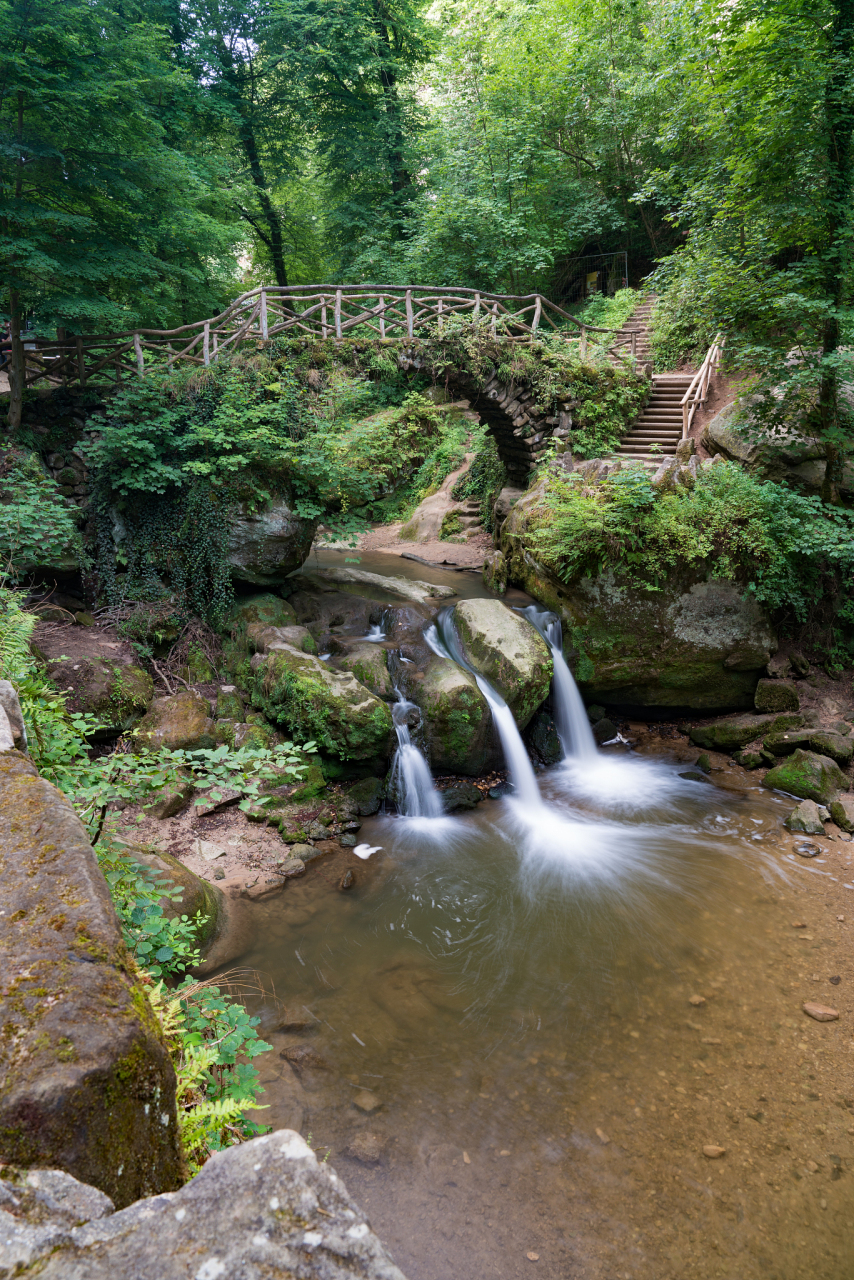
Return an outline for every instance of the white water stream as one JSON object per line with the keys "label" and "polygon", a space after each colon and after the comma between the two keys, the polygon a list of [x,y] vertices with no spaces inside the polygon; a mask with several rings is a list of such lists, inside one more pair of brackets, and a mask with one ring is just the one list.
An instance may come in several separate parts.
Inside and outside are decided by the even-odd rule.
{"label": "white water stream", "polygon": [[597,757],[596,744],[584,704],[577,686],[563,655],[561,622],[557,615],[537,605],[533,605],[519,611],[536,628],[548,645],[553,659],[553,710],[555,724],[565,757],[591,761]]}
{"label": "white water stream", "polygon": [[398,741],[398,747],[392,766],[392,782],[398,801],[399,812],[405,817],[418,818],[439,818],[444,814],[441,797],[435,788],[429,766],[416,745],[412,743],[407,718],[418,709],[415,704],[405,699],[400,691],[396,689],[398,700],[391,711]]}

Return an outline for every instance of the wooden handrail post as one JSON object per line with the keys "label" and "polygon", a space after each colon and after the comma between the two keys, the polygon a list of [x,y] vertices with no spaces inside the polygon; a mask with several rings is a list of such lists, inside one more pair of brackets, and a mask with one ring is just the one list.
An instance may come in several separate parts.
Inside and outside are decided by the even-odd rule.
{"label": "wooden handrail post", "polygon": [[218,357],[218,335],[216,329],[213,333],[212,338],[213,345],[212,356],[215,362]]}
{"label": "wooden handrail post", "polygon": [[321,301],[321,324],[322,340],[328,338],[327,309],[326,296],[322,294]]}
{"label": "wooden handrail post", "polygon": [[266,341],[269,337],[268,326],[267,303],[267,298],[266,291],[262,288],[260,296],[260,323],[262,339]]}
{"label": "wooden handrail post", "polygon": [[476,321],[481,309],[481,293],[476,291],[473,312],[473,322]]}
{"label": "wooden handrail post", "polygon": [[86,386],[85,358],[82,335],[76,335],[76,341],[77,366],[78,378],[81,386]]}
{"label": "wooden handrail post", "polygon": [[381,340],[385,340],[386,336],[385,321],[385,299],[383,295],[380,295],[380,315],[379,319]]}
{"label": "wooden handrail post", "polygon": [[336,337],[339,341],[342,337],[342,320],[341,315],[342,293],[342,288],[336,289],[335,312],[335,321]]}
{"label": "wooden handrail post", "polygon": [[203,334],[203,357],[204,365],[207,366],[210,364],[210,322],[205,320]]}
{"label": "wooden handrail post", "polygon": [[633,330],[631,333],[631,357],[636,358],[637,335],[637,331]]}
{"label": "wooden handrail post", "polygon": [[491,309],[491,331],[494,338],[498,330],[497,329],[498,303],[494,302]]}
{"label": "wooden handrail post", "polygon": [[687,403],[683,401],[682,408],[683,423],[682,432],[682,440],[686,440],[688,437],[689,423],[689,408]]}
{"label": "wooden handrail post", "polygon": [[136,357],[138,376],[144,377],[144,359],[140,337],[138,333],[134,333],[133,338],[133,343]]}
{"label": "wooden handrail post", "polygon": [[437,301],[437,328],[439,336],[441,336],[442,330],[442,324],[443,302],[441,296]]}
{"label": "wooden handrail post", "polygon": [[414,319],[411,289],[407,289],[405,299],[407,322],[407,328],[408,336],[410,340],[414,338]]}
{"label": "wooden handrail post", "polygon": [[542,296],[537,293],[535,309],[532,325],[532,333],[536,333],[540,323],[542,312]]}
{"label": "wooden handrail post", "polygon": [[580,357],[582,360],[586,359],[587,351],[587,331],[586,327],[582,325],[581,329],[580,350]]}

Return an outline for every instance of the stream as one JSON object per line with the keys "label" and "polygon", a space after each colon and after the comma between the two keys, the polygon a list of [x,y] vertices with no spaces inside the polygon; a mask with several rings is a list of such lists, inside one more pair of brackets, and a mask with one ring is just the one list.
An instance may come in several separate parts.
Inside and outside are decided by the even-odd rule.
{"label": "stream", "polygon": [[[687,779],[686,749],[653,737],[643,749],[596,748],[572,677],[558,670],[554,683],[555,718],[566,759],[535,775],[502,698],[485,686],[516,790],[461,816],[442,816],[409,734],[405,700],[396,705],[399,785],[412,788],[407,813],[365,819],[358,838],[377,851],[365,862],[345,850],[323,859],[277,899],[251,905],[251,939],[238,965],[258,971],[265,990],[245,998],[275,1052],[258,1060],[265,1091],[259,1124],[300,1127],[321,1156],[326,1153],[410,1280],[461,1280],[529,1275],[643,1280],[843,1279],[854,1273],[854,1090],[850,1028],[805,1019],[800,1003],[817,998],[844,1007],[827,976],[848,973],[847,922],[802,892],[804,876],[851,876],[850,844],[838,846],[838,865],[800,860],[780,822],[792,805],[736,768]],[[406,575],[481,587],[477,578],[413,564]],[[559,653],[551,617],[521,598],[516,603]],[[433,647],[454,653],[451,610],[437,619]],[[356,888],[344,894],[336,886],[346,869],[354,869]]]}

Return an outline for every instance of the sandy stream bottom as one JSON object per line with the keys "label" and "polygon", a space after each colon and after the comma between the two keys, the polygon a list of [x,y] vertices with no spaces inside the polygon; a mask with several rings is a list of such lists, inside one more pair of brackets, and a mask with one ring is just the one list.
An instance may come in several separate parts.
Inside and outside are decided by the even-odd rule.
{"label": "sandy stream bottom", "polygon": [[[324,859],[279,898],[251,906],[251,939],[238,963],[262,974],[269,994],[248,999],[275,1051],[259,1060],[269,1109],[257,1116],[263,1124],[298,1127],[331,1160],[410,1280],[458,1280],[462,1277],[624,1277],[628,1280],[849,1278],[854,1272],[854,1100],[850,932],[854,915],[850,843],[822,841],[823,855],[807,863],[780,824],[790,805],[735,769],[712,775],[713,785],[679,779],[679,764],[636,756],[576,778],[559,768],[540,778],[549,806],[529,821],[504,800],[432,826],[382,816],[366,822],[360,836],[383,849],[363,864],[344,851]],[[805,999],[834,1006],[838,1022],[816,1023],[801,1012]],[[279,1053],[310,1045],[315,1054],[295,1067]],[[356,865],[357,885],[347,894],[337,891],[341,873]],[[709,1144],[726,1149],[716,1160],[702,1154]],[[304,1031],[279,1029],[303,1019]]]}

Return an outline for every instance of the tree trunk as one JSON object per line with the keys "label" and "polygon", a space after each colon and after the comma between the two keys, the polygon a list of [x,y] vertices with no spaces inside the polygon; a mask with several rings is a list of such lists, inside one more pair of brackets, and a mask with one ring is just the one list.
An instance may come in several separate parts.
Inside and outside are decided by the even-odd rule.
{"label": "tree trunk", "polygon": [[281,219],[269,195],[266,177],[258,151],[257,142],[251,122],[244,117],[240,129],[241,142],[249,164],[250,171],[268,233],[263,238],[270,252],[276,282],[280,287],[288,288],[288,281]]}
{"label": "tree trunk", "polygon": [[822,363],[818,402],[820,429],[825,445],[825,474],[821,498],[827,503],[839,503],[844,460],[845,429],[839,415],[837,355],[840,333],[839,310],[842,305],[849,257],[849,236],[851,227],[852,135],[854,116],[849,100],[850,59],[854,45],[854,0],[835,0],[831,55],[833,63],[825,88],[825,111],[828,136],[827,158],[828,172],[827,186],[825,296],[831,310],[824,322],[822,340]]}

